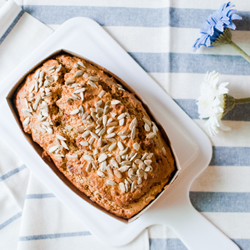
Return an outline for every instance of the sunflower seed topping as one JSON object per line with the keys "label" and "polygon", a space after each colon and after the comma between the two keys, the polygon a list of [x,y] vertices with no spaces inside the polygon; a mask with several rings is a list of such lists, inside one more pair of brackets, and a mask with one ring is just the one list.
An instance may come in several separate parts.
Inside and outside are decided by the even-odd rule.
{"label": "sunflower seed topping", "polygon": [[146,132],[150,132],[151,128],[150,127],[146,122],[144,125],[144,128]]}
{"label": "sunflower seed topping", "polygon": [[106,92],[103,90],[99,93],[98,97],[101,98],[105,95]]}
{"label": "sunflower seed topping", "polygon": [[87,165],[86,170],[86,172],[90,172],[92,168],[92,163],[90,161]]}
{"label": "sunflower seed topping", "polygon": [[81,141],[79,144],[83,146],[88,146],[90,144],[86,141]]}
{"label": "sunflower seed topping", "polygon": [[111,133],[107,135],[106,138],[111,138],[117,135],[115,134],[117,133]]}
{"label": "sunflower seed topping", "polygon": [[117,144],[118,146],[121,151],[124,150],[124,146],[123,145],[119,140]]}
{"label": "sunflower seed topping", "polygon": [[122,193],[125,193],[126,191],[125,186],[123,182],[120,182],[119,185],[119,187]]}
{"label": "sunflower seed topping", "polygon": [[128,170],[130,167],[129,165],[125,165],[123,166],[118,169],[120,172],[124,172]]}
{"label": "sunflower seed topping", "polygon": [[93,81],[89,80],[88,83],[89,85],[93,87],[98,88],[97,86]]}
{"label": "sunflower seed topping", "polygon": [[61,143],[63,147],[64,148],[68,150],[69,150],[69,149],[66,143],[64,142],[66,141],[61,141]]}
{"label": "sunflower seed topping", "polygon": [[116,142],[113,143],[109,146],[108,151],[110,152],[115,149],[116,145]]}
{"label": "sunflower seed topping", "polygon": [[97,173],[99,176],[104,178],[105,176],[105,175],[102,171],[98,170],[97,169]]}
{"label": "sunflower seed topping", "polygon": [[30,118],[28,117],[23,121],[23,125],[26,126],[30,123]]}
{"label": "sunflower seed topping", "polygon": [[156,135],[154,132],[150,132],[152,133],[147,134],[147,138],[150,139],[154,138]]}
{"label": "sunflower seed topping", "polygon": [[118,184],[114,181],[112,180],[111,180],[107,180],[107,182],[105,182],[109,185],[113,185],[111,186],[116,185]]}
{"label": "sunflower seed topping", "polygon": [[74,90],[74,94],[77,94],[85,91],[85,88],[82,88],[78,89],[75,91]]}
{"label": "sunflower seed topping", "polygon": [[100,155],[98,159],[98,162],[102,162],[106,160],[107,159],[107,155],[104,153]]}
{"label": "sunflower seed topping", "polygon": [[149,120],[145,117],[143,117],[143,121],[150,126],[151,126],[151,124],[150,120]]}
{"label": "sunflower seed topping", "polygon": [[133,147],[136,151],[139,151],[140,147],[140,144],[139,143],[135,143],[134,142]]}
{"label": "sunflower seed topping", "polygon": [[165,147],[162,147],[162,151],[164,156],[166,156],[167,152],[166,154],[166,150]]}
{"label": "sunflower seed topping", "polygon": [[122,178],[122,176],[121,172],[116,169],[113,170],[115,176],[120,179]]}
{"label": "sunflower seed topping", "polygon": [[99,78],[95,76],[89,76],[88,79],[92,81],[99,81]]}
{"label": "sunflower seed topping", "polygon": [[86,68],[84,64],[80,61],[78,61],[77,64],[84,68]]}
{"label": "sunflower seed topping", "polygon": [[72,111],[71,110],[70,115],[74,115],[79,113],[79,109],[76,109]]}
{"label": "sunflower seed topping", "polygon": [[57,134],[56,137],[60,140],[66,141],[67,139],[62,136]]}
{"label": "sunflower seed topping", "polygon": [[118,100],[112,100],[111,103],[111,105],[116,105],[120,103],[120,101]]}
{"label": "sunflower seed topping", "polygon": [[73,76],[78,77],[82,76],[84,72],[82,70],[78,70],[75,74],[75,75]]}
{"label": "sunflower seed topping", "polygon": [[107,161],[103,161],[101,164],[100,169],[103,173],[106,169],[107,165]]}
{"label": "sunflower seed topping", "polygon": [[52,146],[49,150],[50,153],[52,153],[57,150],[59,146],[57,144],[56,146]]}

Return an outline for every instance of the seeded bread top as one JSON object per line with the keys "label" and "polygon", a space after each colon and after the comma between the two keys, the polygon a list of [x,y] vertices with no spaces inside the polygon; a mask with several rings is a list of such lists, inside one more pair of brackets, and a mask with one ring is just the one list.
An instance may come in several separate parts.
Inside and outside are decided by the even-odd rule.
{"label": "seeded bread top", "polygon": [[[63,54],[47,61],[32,73],[28,75],[18,92],[15,100],[24,131],[31,134],[34,141],[39,144],[68,179],[99,204],[109,210],[106,205],[102,203],[102,198],[116,206],[116,210],[126,208],[130,205],[137,202],[154,186],[159,185],[161,190],[167,183],[175,170],[174,158],[169,147],[164,140],[161,133],[144,108],[141,102],[112,77],[89,62],[78,58]],[[125,217],[131,217],[135,212],[121,215]],[[146,203],[155,198],[155,194]],[[95,199],[97,193],[99,198]],[[92,191],[87,193],[87,189]],[[80,181],[83,185],[79,186]]]}

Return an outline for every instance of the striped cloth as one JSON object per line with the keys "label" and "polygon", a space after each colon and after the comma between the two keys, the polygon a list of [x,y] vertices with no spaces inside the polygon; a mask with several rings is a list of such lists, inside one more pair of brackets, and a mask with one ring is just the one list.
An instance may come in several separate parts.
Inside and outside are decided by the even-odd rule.
{"label": "striped cloth", "polygon": [[[213,48],[202,48],[194,54],[191,49],[207,16],[214,10],[219,8],[224,1],[220,0],[201,1],[191,0],[187,1],[183,0],[159,0],[153,1],[145,0],[37,0],[19,0],[18,3],[22,8],[7,26],[8,33],[4,32],[0,22],[0,55],[4,50],[6,60],[18,63],[50,34],[50,29],[39,26],[41,37],[34,46],[32,38],[28,44],[33,46],[22,53],[23,58],[17,59],[9,48],[16,49],[24,44],[11,43],[17,33],[18,25],[24,29],[25,25],[19,25],[22,17],[17,20],[18,14],[22,9],[54,30],[58,28],[67,19],[77,16],[85,16],[93,19],[103,26],[123,47],[172,97],[194,121],[203,128],[204,121],[199,120],[195,100],[199,95],[199,86],[206,72],[215,70],[221,73],[221,82],[229,81],[230,94],[237,98],[250,97],[250,65],[240,57],[228,46]],[[111,249],[98,242],[57,199],[37,178],[33,176],[25,166],[14,157],[11,149],[0,143],[0,249],[16,249],[20,250],[39,249]],[[211,138],[213,146],[213,157],[208,168],[197,178],[191,187],[190,196],[193,205],[207,218],[240,246],[244,250],[250,249],[250,157],[250,114],[250,104],[238,106],[226,116],[223,123],[232,128],[232,132],[221,132],[215,137]],[[162,225],[156,225],[147,229],[134,241],[123,249],[180,250],[187,249],[170,229]],[[235,2],[239,15],[243,16],[243,21],[235,21],[237,28],[233,33],[233,40],[250,55],[250,9],[248,0],[242,0]],[[0,80],[4,79],[4,60],[0,57]],[[35,39],[38,33],[38,29],[34,33],[26,32]],[[9,67],[8,73],[14,68]],[[8,52],[12,57],[8,57]]]}

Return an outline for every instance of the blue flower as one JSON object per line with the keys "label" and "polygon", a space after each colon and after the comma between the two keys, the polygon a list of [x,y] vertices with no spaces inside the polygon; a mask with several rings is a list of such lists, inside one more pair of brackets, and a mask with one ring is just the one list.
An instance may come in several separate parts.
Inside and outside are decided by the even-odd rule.
{"label": "blue flower", "polygon": [[223,34],[224,30],[228,28],[229,29],[235,30],[236,28],[235,24],[231,21],[236,20],[240,20],[242,19],[239,15],[235,14],[238,11],[234,9],[231,9],[235,6],[233,5],[232,6],[230,2],[223,4],[220,8],[220,9],[210,14],[206,21],[204,28],[200,30],[201,36],[201,37],[197,39],[194,45],[193,46],[193,50],[196,51],[202,45],[206,46],[207,47],[211,47],[211,44],[216,41],[217,38],[222,34]]}

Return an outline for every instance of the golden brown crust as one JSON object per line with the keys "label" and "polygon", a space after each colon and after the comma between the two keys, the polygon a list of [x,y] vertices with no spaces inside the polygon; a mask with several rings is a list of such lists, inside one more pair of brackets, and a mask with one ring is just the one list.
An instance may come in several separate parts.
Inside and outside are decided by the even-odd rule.
{"label": "golden brown crust", "polygon": [[175,163],[171,150],[160,131],[152,120],[140,101],[131,93],[126,90],[112,77],[89,62],[66,54],[62,54],[46,61],[32,73],[27,76],[24,83],[16,94],[15,103],[25,132],[31,134],[33,140],[45,150],[44,156],[49,156],[60,171],[80,190],[102,207],[120,217],[129,218],[141,211],[147,204],[157,196],[171,179],[176,170]]}

